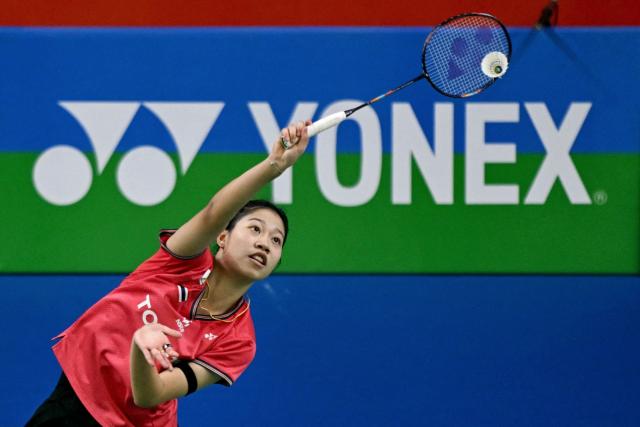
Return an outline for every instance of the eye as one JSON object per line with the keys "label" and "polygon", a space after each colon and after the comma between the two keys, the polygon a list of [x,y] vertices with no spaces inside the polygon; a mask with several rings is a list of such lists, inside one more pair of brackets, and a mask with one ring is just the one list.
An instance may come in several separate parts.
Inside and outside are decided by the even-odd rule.
{"label": "eye", "polygon": [[281,245],[281,241],[280,237],[275,237],[272,239],[275,244],[279,246]]}
{"label": "eye", "polygon": [[251,227],[250,225],[250,229],[254,232],[258,233],[260,232],[260,228],[256,225],[252,225]]}

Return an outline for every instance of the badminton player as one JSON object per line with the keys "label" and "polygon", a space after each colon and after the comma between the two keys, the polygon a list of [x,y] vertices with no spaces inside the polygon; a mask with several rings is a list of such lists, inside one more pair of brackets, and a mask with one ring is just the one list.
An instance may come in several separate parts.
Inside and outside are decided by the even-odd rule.
{"label": "badminton player", "polygon": [[[53,393],[35,412],[27,426],[177,426],[177,399],[213,384],[232,385],[253,360],[256,351],[254,330],[246,293],[254,281],[266,278],[279,263],[288,230],[288,221],[283,211],[267,201],[250,201],[254,194],[296,162],[308,146],[307,122],[293,124],[283,130],[268,157],[222,188],[201,211],[177,230],[160,231],[160,249],[145,261],[115,289],[86,311],[78,320],[62,333],[53,348],[63,372]],[[215,255],[208,248],[215,242],[219,248]]]}

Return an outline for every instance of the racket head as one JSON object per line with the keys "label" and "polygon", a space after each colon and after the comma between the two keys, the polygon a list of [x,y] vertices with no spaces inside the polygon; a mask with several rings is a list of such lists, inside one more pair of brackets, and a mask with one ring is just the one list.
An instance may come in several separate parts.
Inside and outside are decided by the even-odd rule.
{"label": "racket head", "polygon": [[[512,46],[509,34],[505,26],[495,17],[486,13],[466,13],[451,17],[434,28],[427,37],[422,50],[422,64],[423,74],[435,90],[446,96],[456,98],[463,98],[478,94],[493,84],[500,77],[492,77],[484,73],[481,64],[486,55],[498,52],[502,54],[510,61]],[[508,61],[504,68],[508,66]]]}

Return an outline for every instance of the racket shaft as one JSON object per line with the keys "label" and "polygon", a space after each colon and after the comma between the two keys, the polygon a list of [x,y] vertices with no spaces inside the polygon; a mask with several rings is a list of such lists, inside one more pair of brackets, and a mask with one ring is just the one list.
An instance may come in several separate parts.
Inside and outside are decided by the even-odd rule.
{"label": "racket shaft", "polygon": [[313,123],[307,127],[308,136],[310,138],[323,131],[329,128],[336,126],[347,118],[346,112],[342,111],[342,112],[335,113],[321,119]]}
{"label": "racket shaft", "polygon": [[310,138],[327,129],[338,125],[349,116],[362,108],[366,107],[383,99],[388,96],[393,94],[403,89],[424,78],[425,78],[425,74],[421,74],[416,77],[374,98],[369,101],[351,109],[332,114],[317,121],[308,126],[307,129],[309,138]]}
{"label": "racket shaft", "polygon": [[407,87],[420,80],[426,77],[425,76],[424,74],[421,74],[416,77],[400,85],[395,88],[390,90],[385,93],[380,95],[377,97],[370,100],[367,104],[368,105],[372,104]]}
{"label": "racket shaft", "polygon": [[338,125],[349,116],[360,109],[370,105],[392,94],[409,86],[417,81],[422,79],[425,76],[422,74],[387,92],[373,99],[354,108],[345,111],[332,114],[313,123],[307,127],[309,137],[312,137],[321,132],[327,129]]}

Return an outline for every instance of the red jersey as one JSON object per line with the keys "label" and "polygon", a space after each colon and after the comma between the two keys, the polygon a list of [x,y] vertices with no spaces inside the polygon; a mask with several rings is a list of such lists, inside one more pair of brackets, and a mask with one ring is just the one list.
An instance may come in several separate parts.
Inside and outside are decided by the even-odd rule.
{"label": "red jersey", "polygon": [[177,400],[168,401],[150,409],[140,408],[134,404],[130,380],[130,350],[133,333],[145,324],[157,322],[182,332],[183,336],[179,339],[169,338],[181,359],[192,361],[219,375],[224,385],[231,385],[250,364],[255,354],[255,334],[247,299],[242,299],[234,309],[226,315],[226,320],[214,320],[196,313],[206,285],[206,279],[213,268],[213,257],[209,249],[194,257],[186,258],[173,255],[164,243],[174,231],[162,231],[160,235],[161,247],[154,255],[143,263],[116,288],[85,312],[81,317],[59,336],[60,340],[53,346],[53,350],[65,374],[80,400],[95,419],[104,426],[177,426]]}

